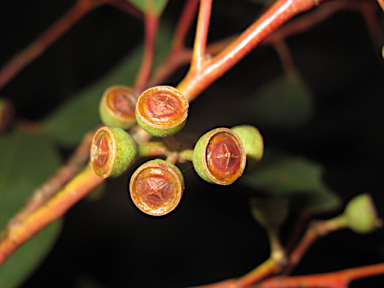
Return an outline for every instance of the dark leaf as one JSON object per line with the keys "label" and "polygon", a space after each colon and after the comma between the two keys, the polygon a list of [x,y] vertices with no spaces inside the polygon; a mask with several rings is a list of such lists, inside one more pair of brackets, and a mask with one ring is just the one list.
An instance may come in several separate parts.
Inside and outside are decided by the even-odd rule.
{"label": "dark leaf", "polygon": [[301,203],[305,205],[314,212],[323,212],[332,210],[338,207],[340,203],[339,197],[330,190],[322,181],[322,170],[321,166],[303,158],[291,156],[274,152],[268,152],[265,156],[257,170],[252,175],[246,175],[242,177],[242,182],[246,185],[258,190],[261,190],[268,194],[294,198],[297,201],[292,201],[293,204]]}
{"label": "dark leaf", "polygon": [[[93,129],[100,123],[99,110],[99,104],[102,94],[109,86],[116,85],[132,85],[141,62],[142,56],[143,46],[139,45],[127,58],[123,60],[119,66],[102,79],[97,80],[94,84],[86,88],[75,95],[47,118],[44,123],[44,130],[55,138],[62,146],[72,147],[76,146],[81,140],[85,133]],[[156,53],[154,63],[155,64],[165,57],[168,50],[171,36],[171,27],[162,26],[158,33],[157,38]]]}
{"label": "dark leaf", "polygon": [[252,116],[257,122],[268,127],[282,129],[291,128],[298,128],[307,123],[314,110],[313,96],[312,95],[299,75],[293,74],[285,74],[268,83],[255,95],[254,101],[252,101],[246,105],[248,114]]}

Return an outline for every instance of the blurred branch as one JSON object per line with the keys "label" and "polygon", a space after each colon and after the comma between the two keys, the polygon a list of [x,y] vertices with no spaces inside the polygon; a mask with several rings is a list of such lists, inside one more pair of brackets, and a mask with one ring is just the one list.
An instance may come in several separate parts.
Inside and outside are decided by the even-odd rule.
{"label": "blurred branch", "polygon": [[54,42],[74,25],[78,21],[85,15],[93,9],[103,4],[109,0],[78,0],[68,11],[34,41],[11,59],[0,71],[0,90],[22,69],[39,56]]}
{"label": "blurred branch", "polygon": [[21,245],[49,224],[60,218],[76,203],[101,183],[104,181],[95,174],[92,168],[89,165],[84,171],[80,173],[42,207],[30,215],[22,222],[17,225],[13,225],[12,228],[3,232],[0,237],[0,265]]}

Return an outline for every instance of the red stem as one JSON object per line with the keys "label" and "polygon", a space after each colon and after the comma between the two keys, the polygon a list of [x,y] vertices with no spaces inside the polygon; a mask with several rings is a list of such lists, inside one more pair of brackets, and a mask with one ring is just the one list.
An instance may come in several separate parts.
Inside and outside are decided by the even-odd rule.
{"label": "red stem", "polygon": [[279,276],[268,279],[258,284],[257,288],[282,288],[288,287],[292,288],[309,287],[313,288],[318,287],[329,287],[327,288],[333,287],[337,288],[348,287],[349,283],[353,281],[358,279],[377,275],[384,274],[384,263],[354,268],[344,270],[335,272],[302,276],[285,276],[283,277]]}
{"label": "red stem", "polygon": [[211,284],[200,286],[197,288],[245,288],[249,286],[259,282],[263,279],[273,274],[280,272],[281,268],[280,263],[275,262],[274,260],[270,258],[248,273],[237,279],[231,279]]}
{"label": "red stem", "polygon": [[[198,29],[195,43],[196,57],[200,57],[200,60],[195,60],[202,65],[201,69],[195,69],[191,68],[185,78],[178,84],[178,89],[191,101],[209,86],[237,63],[263,40],[280,26],[294,16],[312,8],[317,4],[316,0],[278,0],[275,4],[268,9],[265,13],[246,30],[231,44],[220,53],[212,59],[202,59],[204,50],[203,42],[204,36],[207,32],[199,34]],[[201,24],[203,28],[208,30],[208,27]],[[205,17],[201,16],[202,20],[206,18],[207,11]]]}
{"label": "red stem", "polygon": [[0,265],[22,244],[49,224],[60,218],[76,203],[101,183],[105,180],[100,178],[94,173],[92,168],[89,165],[84,171],[79,174],[69,183],[45,205],[33,213],[24,221],[18,225],[14,225],[11,230],[7,230],[5,234],[1,235],[0,240]]}
{"label": "red stem", "polygon": [[196,11],[200,0],[188,0],[184,7],[178,22],[173,39],[172,46],[168,55],[166,59],[157,68],[149,81],[149,86],[153,86],[159,84],[176,70],[180,66],[185,63],[189,63],[191,58],[191,51],[187,50],[184,46],[184,42],[189,29],[196,14]]}
{"label": "red stem", "polygon": [[340,229],[345,228],[343,224],[343,217],[336,217],[328,220],[318,221],[312,221],[310,224],[308,229],[296,247],[289,256],[288,264],[283,274],[289,274],[292,270],[299,262],[304,254],[309,248],[319,237],[324,236],[332,232]]}
{"label": "red stem", "polygon": [[145,15],[145,44],[143,58],[140,70],[136,79],[135,84],[133,89],[136,93],[140,94],[146,89],[149,78],[151,71],[153,62],[155,41],[157,31],[159,22],[159,16],[155,14],[154,10],[149,10]]}
{"label": "red stem", "polygon": [[0,71],[0,90],[22,69],[26,66],[33,60],[43,53],[47,48],[61,36],[80,19],[91,10],[104,3],[104,1],[78,0],[75,5],[60,18],[33,42],[19,53],[14,56]]}
{"label": "red stem", "polygon": [[173,40],[171,52],[173,51],[173,52],[181,49],[184,48],[184,42],[193,20],[195,18],[196,12],[199,2],[199,0],[188,0],[184,7],[179,19],[179,21],[176,28]]}
{"label": "red stem", "polygon": [[195,70],[199,71],[203,69],[202,65],[205,59],[206,53],[206,47],[209,28],[211,14],[212,6],[212,0],[201,0],[200,3],[196,33],[192,58],[191,65],[191,70]]}
{"label": "red stem", "polygon": [[82,170],[89,159],[89,153],[94,132],[93,130],[85,135],[82,141],[73,154],[68,160],[66,164],[61,167],[53,176],[42,185],[34,191],[27,203],[19,213],[15,217],[11,219],[6,229],[12,230],[14,225],[18,225],[47,202],[50,198],[73,178],[77,174]]}

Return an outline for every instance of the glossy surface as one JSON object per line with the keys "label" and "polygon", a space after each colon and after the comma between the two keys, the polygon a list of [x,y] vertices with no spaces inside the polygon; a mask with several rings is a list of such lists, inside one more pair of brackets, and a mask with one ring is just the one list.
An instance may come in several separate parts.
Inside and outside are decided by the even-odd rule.
{"label": "glossy surface", "polygon": [[196,172],[206,181],[222,185],[227,185],[232,183],[238,179],[242,175],[245,168],[246,160],[245,150],[241,140],[234,132],[226,128],[218,128],[210,131],[201,137],[195,147],[194,151],[193,162]]}
{"label": "glossy surface", "polygon": [[92,166],[95,172],[99,177],[104,178],[118,176],[125,172],[126,170],[134,161],[138,152],[138,147],[136,143],[127,132],[120,128],[114,127],[102,127],[95,133],[91,148],[91,160]]}
{"label": "glossy surface", "polygon": [[118,86],[112,86],[105,91],[103,95],[102,99],[100,103],[100,112],[101,118],[104,124],[113,127],[119,127],[123,129],[127,129],[136,123],[135,113],[137,98],[137,96],[130,87],[116,85]]}
{"label": "glossy surface", "polygon": [[176,208],[180,201],[184,190],[184,182],[183,177],[179,169],[174,165],[163,160],[157,159],[145,163],[137,169],[131,178],[129,190],[132,200],[139,210],[147,214],[155,216],[161,216],[170,212]]}
{"label": "glossy surface", "polygon": [[185,124],[188,113],[188,109],[189,105],[188,102],[182,94],[175,88],[168,86],[158,86],[145,90],[140,96],[137,103],[136,116],[138,123],[149,133],[155,136],[165,137],[178,132]]}

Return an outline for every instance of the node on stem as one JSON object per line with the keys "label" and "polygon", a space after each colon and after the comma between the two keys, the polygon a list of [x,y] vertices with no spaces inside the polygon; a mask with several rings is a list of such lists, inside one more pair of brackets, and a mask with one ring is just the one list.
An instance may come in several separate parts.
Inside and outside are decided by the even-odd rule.
{"label": "node on stem", "polygon": [[131,178],[129,186],[130,194],[132,200],[139,210],[147,214],[154,216],[161,216],[167,214],[175,209],[181,200],[184,189],[184,180],[181,172],[178,167],[161,159],[156,159],[147,162],[140,166],[134,173]]}
{"label": "node on stem", "polygon": [[196,144],[193,155],[193,164],[196,171],[201,178],[208,182],[223,185],[227,185],[231,184],[239,178],[243,173],[246,163],[246,153],[242,142],[239,136],[231,130],[227,128],[217,128],[208,132],[201,137]]}
{"label": "node on stem", "polygon": [[166,137],[174,134],[182,129],[185,125],[188,114],[188,110],[189,104],[186,98],[175,88],[168,86],[157,86],[148,89],[143,92],[138,99],[136,109],[136,118],[139,125],[146,131],[153,136],[160,137]]}
{"label": "node on stem", "polygon": [[138,148],[137,144],[126,131],[120,128],[116,128],[102,127],[96,131],[92,142],[91,151],[91,163],[94,170],[97,175],[102,178],[113,177],[118,176],[125,172],[135,159],[138,152]]}
{"label": "node on stem", "polygon": [[116,85],[108,88],[104,93],[101,100],[99,108],[101,118],[103,123],[108,126],[113,127],[118,127],[126,130],[133,126],[136,123],[135,112],[137,97],[136,93],[131,88],[126,86]]}

